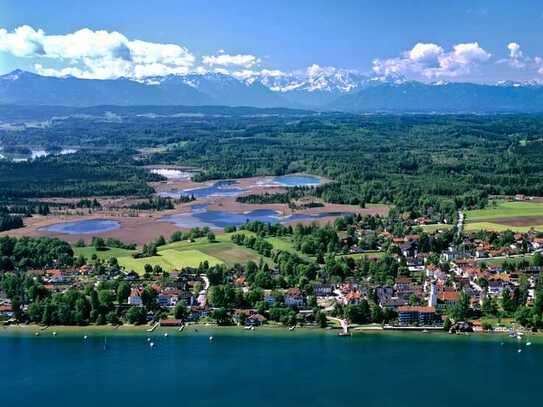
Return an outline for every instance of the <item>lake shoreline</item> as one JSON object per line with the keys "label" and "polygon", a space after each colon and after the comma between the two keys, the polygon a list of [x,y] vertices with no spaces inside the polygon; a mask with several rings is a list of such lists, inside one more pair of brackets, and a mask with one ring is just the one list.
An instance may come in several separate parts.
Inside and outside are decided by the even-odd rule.
{"label": "lake shoreline", "polygon": [[[288,337],[295,333],[337,336],[341,330],[337,328],[322,328],[309,326],[297,327],[292,331],[283,326],[262,326],[251,330],[244,327],[235,325],[221,326],[214,324],[187,324],[183,330],[179,332],[179,327],[169,327],[159,326],[151,331],[152,325],[132,325],[126,324],[117,326],[105,325],[71,326],[43,326],[30,324],[28,325],[9,325],[0,327],[0,336],[13,336],[22,335],[26,336],[47,337],[66,335],[73,336],[77,335],[98,336],[112,335],[117,336],[154,336],[168,334],[190,335],[211,333],[216,334],[222,333],[227,334],[255,333],[260,334],[283,334]],[[495,338],[509,338],[507,332],[476,332],[453,334],[439,330],[432,331],[387,329],[373,326],[362,326],[351,329],[351,336],[376,335],[384,335],[428,338],[433,337],[462,338],[468,337]],[[525,334],[524,338],[535,338],[543,340],[543,332]]]}

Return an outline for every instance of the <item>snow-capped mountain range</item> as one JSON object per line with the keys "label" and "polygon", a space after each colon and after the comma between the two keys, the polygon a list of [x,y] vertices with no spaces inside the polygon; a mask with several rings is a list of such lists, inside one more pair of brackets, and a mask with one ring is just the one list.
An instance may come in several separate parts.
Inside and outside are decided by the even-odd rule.
{"label": "snow-capped mountain range", "polygon": [[355,71],[330,68],[311,67],[306,71],[285,74],[277,71],[262,71],[258,73],[240,73],[236,76],[219,73],[210,73],[149,77],[139,81],[124,78],[105,80],[83,79],[72,77],[50,77],[19,70],[0,76],[0,104],[86,106],[103,105],[185,105],[190,106],[213,105],[266,107],[308,108],[316,110],[334,110],[356,112],[543,112],[543,88],[539,83],[501,82],[494,85],[446,82],[425,83],[409,81],[402,77],[375,77],[363,75]]}

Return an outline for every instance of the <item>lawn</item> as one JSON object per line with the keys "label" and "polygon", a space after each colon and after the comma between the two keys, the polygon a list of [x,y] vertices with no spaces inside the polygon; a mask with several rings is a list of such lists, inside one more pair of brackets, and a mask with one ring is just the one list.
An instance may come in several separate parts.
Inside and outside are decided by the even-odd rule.
{"label": "lawn", "polygon": [[158,265],[162,267],[165,271],[179,270],[185,267],[198,267],[202,262],[206,261],[211,265],[215,265],[224,263],[220,259],[206,254],[198,250],[192,250],[190,249],[181,251],[172,249],[167,249],[165,250],[159,250],[157,256],[150,257],[146,258],[136,259],[131,256],[122,257],[118,258],[119,264],[129,270],[133,270],[139,273],[143,273],[145,264],[149,264],[153,266]]}
{"label": "lawn", "polygon": [[480,221],[493,220],[503,218],[510,218],[532,216],[543,216],[543,203],[533,202],[505,202],[497,202],[495,207],[489,206],[488,208],[468,211],[466,213],[466,219],[469,221]]}
{"label": "lawn", "polygon": [[447,230],[451,229],[454,225],[440,223],[440,224],[421,225],[421,228],[427,233],[433,233],[439,230]]}
{"label": "lawn", "polygon": [[112,257],[117,257],[115,258],[130,256],[134,251],[130,250],[115,248],[109,248],[106,250],[102,250],[98,251],[93,247],[73,247],[74,252],[75,256],[83,256],[90,260],[94,253],[98,258],[102,260],[106,260]]}
{"label": "lawn", "polygon": [[266,238],[266,240],[273,245],[274,249],[275,249],[292,253],[295,253],[300,254],[294,247],[294,246],[291,240],[286,238],[280,237],[270,237]]}
{"label": "lawn", "polygon": [[228,264],[232,265],[237,263],[244,264],[251,260],[257,263],[260,261],[261,256],[256,252],[250,249],[227,242],[217,242],[217,243],[205,245],[198,249],[203,253],[215,257]]}
{"label": "lawn", "polygon": [[484,263],[488,265],[500,265],[504,263],[505,262],[512,263],[516,263],[522,262],[520,261],[525,260],[531,263],[532,259],[532,254],[524,254],[526,255],[521,255],[504,258],[487,258],[477,259],[478,264],[479,263]]}
{"label": "lawn", "polygon": [[475,222],[473,223],[466,223],[464,227],[464,231],[473,231],[486,230],[498,232],[502,232],[506,230],[510,230],[514,232],[525,233],[529,231],[530,229],[541,230],[543,231],[543,225],[521,226],[514,226],[495,223],[489,222]]}

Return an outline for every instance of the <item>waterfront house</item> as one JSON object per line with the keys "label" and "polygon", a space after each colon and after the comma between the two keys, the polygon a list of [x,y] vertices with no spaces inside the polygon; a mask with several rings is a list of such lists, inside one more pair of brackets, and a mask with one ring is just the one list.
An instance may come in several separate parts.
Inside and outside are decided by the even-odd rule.
{"label": "waterfront house", "polygon": [[299,307],[304,305],[304,298],[299,288],[290,288],[287,292],[284,298],[284,301],[287,306],[292,307]]}
{"label": "waterfront house", "polygon": [[360,302],[362,295],[361,297],[361,292],[357,289],[356,289],[347,293],[344,297],[344,302],[345,304],[358,305]]}
{"label": "waterfront house", "polygon": [[14,315],[14,314],[11,303],[5,303],[0,305],[0,317],[8,318],[12,318]]}
{"label": "waterfront house", "polygon": [[141,295],[143,290],[138,288],[132,288],[130,296],[128,298],[128,304],[130,305],[137,306],[141,306],[143,305]]}
{"label": "waterfront house", "polygon": [[265,322],[266,318],[260,314],[255,313],[248,316],[245,320],[245,325],[248,326],[260,326]]}
{"label": "waterfront house", "polygon": [[436,319],[435,311],[435,307],[415,306],[402,306],[398,308],[398,318],[400,325],[413,325],[413,324],[426,326],[429,325],[433,325]]}

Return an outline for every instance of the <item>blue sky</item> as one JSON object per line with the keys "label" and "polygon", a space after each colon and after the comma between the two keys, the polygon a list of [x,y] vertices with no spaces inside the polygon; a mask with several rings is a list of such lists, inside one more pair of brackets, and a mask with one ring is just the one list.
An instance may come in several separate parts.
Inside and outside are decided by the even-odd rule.
{"label": "blue sky", "polygon": [[[87,1],[0,0],[0,73],[22,68],[52,75],[73,74],[77,76],[103,78],[122,76],[140,77],[149,74],[182,73],[195,70],[216,70],[243,75],[259,74],[263,71],[276,72],[306,71],[312,65],[356,70],[373,75],[401,75],[420,80],[464,80],[487,82],[510,79],[543,80],[543,41],[543,1],[479,1],[447,0],[313,1],[228,1],[224,0],[174,1],[101,0]],[[81,41],[88,41],[86,53],[73,51]],[[108,45],[100,56],[92,50],[105,41]],[[177,45],[179,49],[160,49],[161,44]],[[103,30],[106,34],[117,33],[121,36],[94,34]],[[88,28],[84,35],[68,36]]]}

